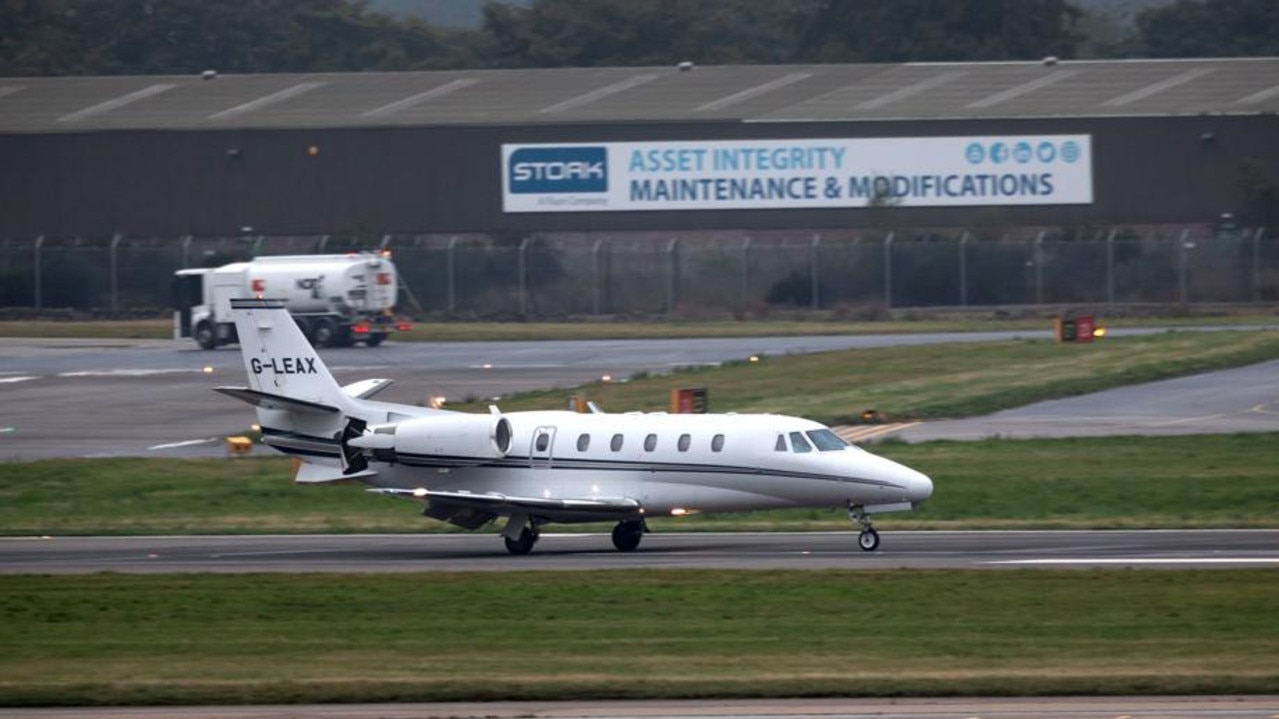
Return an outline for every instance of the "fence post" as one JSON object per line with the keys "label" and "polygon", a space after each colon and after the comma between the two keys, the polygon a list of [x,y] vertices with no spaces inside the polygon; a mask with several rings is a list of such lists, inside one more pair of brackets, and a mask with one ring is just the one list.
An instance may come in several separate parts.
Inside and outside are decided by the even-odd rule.
{"label": "fence post", "polygon": [[180,246],[180,258],[181,268],[189,268],[189,250],[193,239],[193,235],[187,235],[183,237]]}
{"label": "fence post", "polygon": [[531,237],[524,237],[520,245],[518,252],[518,265],[519,311],[522,317],[527,314],[527,249],[531,241]]}
{"label": "fence post", "polygon": [[327,245],[331,235],[325,234],[320,237],[317,248],[317,254],[324,254],[326,250]]}
{"label": "fence post", "polygon": [[387,251],[390,245],[393,240],[393,236],[390,234],[385,234],[382,239],[379,246],[379,252],[383,252]]}
{"label": "fence post", "polygon": [[892,249],[894,237],[894,232],[890,231],[885,237],[883,242],[884,266],[884,297],[885,309],[890,309],[893,307],[892,298]]}
{"label": "fence post", "polygon": [[1107,285],[1106,289],[1107,307],[1108,312],[1113,310],[1114,300],[1114,243],[1117,230],[1112,228],[1108,234],[1106,240],[1106,279]]}
{"label": "fence post", "polygon": [[1183,305],[1187,304],[1188,298],[1188,280],[1187,275],[1188,251],[1190,248],[1190,243],[1188,242],[1189,228],[1184,228],[1178,241],[1179,249],[1179,303]]}
{"label": "fence post", "polygon": [[968,306],[968,287],[966,250],[968,242],[970,241],[970,235],[968,231],[964,231],[960,238],[959,245],[960,293],[960,302],[962,307]]}
{"label": "fence post", "polygon": [[667,282],[666,313],[670,314],[674,311],[677,299],[677,279],[678,261],[677,257],[678,242],[678,238],[672,238],[669,242],[666,249],[667,267]]}
{"label": "fence post", "polygon": [[33,261],[34,281],[34,307],[38,310],[42,309],[42,249],[45,239],[45,235],[41,235],[36,238],[34,245]]}
{"label": "fence post", "polygon": [[1261,263],[1260,243],[1266,229],[1264,226],[1257,228],[1253,234],[1252,243],[1252,278],[1253,290],[1252,294],[1254,302],[1261,302]]}
{"label": "fence post", "polygon": [[113,237],[109,249],[110,294],[111,309],[113,314],[118,312],[118,247],[122,238],[121,233],[116,233]]}
{"label": "fence post", "polygon": [[456,279],[455,258],[456,246],[459,238],[455,235],[451,236],[446,251],[446,270],[447,300],[446,305],[448,314],[453,315],[456,309]]}
{"label": "fence post", "polygon": [[1043,265],[1042,246],[1046,231],[1041,230],[1037,235],[1034,241],[1033,248],[1033,256],[1032,261],[1034,265],[1035,273],[1035,290],[1036,304],[1041,306],[1044,302],[1043,295]]}
{"label": "fence post", "polygon": [[752,239],[748,234],[743,241],[741,249],[740,301],[741,307],[743,308],[747,307],[749,288],[749,262]]}
{"label": "fence post", "polygon": [[810,306],[810,310],[817,310],[820,306],[820,292],[819,283],[820,279],[819,266],[819,254],[821,241],[822,239],[820,234],[814,234],[811,240],[810,247],[810,287],[811,291]]}
{"label": "fence post", "polygon": [[597,316],[601,314],[601,276],[600,253],[603,242],[602,238],[596,240],[592,247],[591,253],[592,263],[592,314]]}

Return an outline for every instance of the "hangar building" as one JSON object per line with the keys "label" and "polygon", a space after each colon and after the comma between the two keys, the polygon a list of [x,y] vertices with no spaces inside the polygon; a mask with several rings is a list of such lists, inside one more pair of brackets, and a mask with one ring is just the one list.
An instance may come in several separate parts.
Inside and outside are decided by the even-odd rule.
{"label": "hangar building", "polygon": [[0,78],[0,237],[236,235],[246,228],[268,235],[310,235],[359,229],[380,233],[497,233],[819,228],[863,226],[874,211],[890,205],[896,222],[911,226],[960,227],[998,206],[1009,224],[1029,226],[1214,223],[1226,212],[1247,223],[1279,180],[1279,58],[1059,62],[1050,58],[1040,62],[604,68],[297,75]]}

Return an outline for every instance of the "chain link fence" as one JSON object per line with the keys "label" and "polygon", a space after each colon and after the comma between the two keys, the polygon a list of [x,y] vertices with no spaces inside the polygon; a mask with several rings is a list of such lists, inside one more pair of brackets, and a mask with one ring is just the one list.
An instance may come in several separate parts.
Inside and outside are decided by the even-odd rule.
{"label": "chain link fence", "polygon": [[61,309],[114,314],[157,314],[170,309],[173,272],[184,267],[215,266],[260,255],[304,254],[373,249],[391,250],[407,294],[400,308],[411,314],[452,317],[503,318],[665,314],[677,316],[758,315],[774,309],[839,310],[864,317],[899,308],[989,306],[1238,303],[1279,301],[1279,243],[1262,228],[1160,227],[1133,228],[936,231],[890,229],[867,231],[577,234],[343,237],[11,238],[0,240],[0,306],[12,311]]}

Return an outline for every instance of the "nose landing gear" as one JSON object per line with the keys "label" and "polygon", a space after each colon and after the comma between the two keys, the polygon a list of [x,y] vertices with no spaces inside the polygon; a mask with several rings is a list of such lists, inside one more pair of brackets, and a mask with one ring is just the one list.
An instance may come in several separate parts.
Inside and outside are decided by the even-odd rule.
{"label": "nose landing gear", "polygon": [[849,520],[862,526],[862,530],[858,536],[858,546],[865,551],[874,551],[878,548],[880,540],[877,532],[874,528],[870,517],[860,505],[849,505],[848,510]]}

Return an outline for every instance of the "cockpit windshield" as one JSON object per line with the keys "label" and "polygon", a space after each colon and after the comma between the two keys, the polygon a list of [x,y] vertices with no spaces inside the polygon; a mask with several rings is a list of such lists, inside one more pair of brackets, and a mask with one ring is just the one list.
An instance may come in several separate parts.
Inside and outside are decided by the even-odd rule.
{"label": "cockpit windshield", "polygon": [[831,430],[827,429],[806,431],[806,433],[818,450],[823,451],[836,451],[848,448],[850,445]]}

